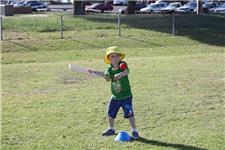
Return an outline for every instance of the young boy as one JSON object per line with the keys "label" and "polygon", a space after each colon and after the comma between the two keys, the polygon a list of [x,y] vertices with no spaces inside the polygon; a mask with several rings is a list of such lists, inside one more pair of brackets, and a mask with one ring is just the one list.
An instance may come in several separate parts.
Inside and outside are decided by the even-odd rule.
{"label": "young boy", "polygon": [[[126,63],[127,62],[122,61],[126,55],[118,51],[120,50],[116,46],[110,47],[106,50],[106,54],[104,58],[105,63],[109,64],[109,66],[107,69],[105,74],[102,75],[104,75],[106,80],[111,82],[111,89],[112,95],[108,106],[108,110],[109,128],[101,134],[105,136],[115,135],[114,120],[115,119],[118,111],[120,111],[119,110],[121,106],[124,112],[124,117],[129,119],[132,131],[132,135],[134,139],[138,139],[139,137],[138,131],[136,129],[135,120],[132,105],[132,95],[128,77],[129,69]],[[89,70],[91,71],[89,72],[96,73],[100,73],[98,72]]]}

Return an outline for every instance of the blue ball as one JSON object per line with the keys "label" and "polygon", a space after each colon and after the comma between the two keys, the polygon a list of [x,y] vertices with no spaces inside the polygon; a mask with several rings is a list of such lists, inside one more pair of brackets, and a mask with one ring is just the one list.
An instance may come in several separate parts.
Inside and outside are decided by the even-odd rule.
{"label": "blue ball", "polygon": [[127,141],[131,141],[131,138],[129,134],[125,131],[120,131],[122,132],[118,132],[120,133],[116,136],[115,141],[126,142]]}

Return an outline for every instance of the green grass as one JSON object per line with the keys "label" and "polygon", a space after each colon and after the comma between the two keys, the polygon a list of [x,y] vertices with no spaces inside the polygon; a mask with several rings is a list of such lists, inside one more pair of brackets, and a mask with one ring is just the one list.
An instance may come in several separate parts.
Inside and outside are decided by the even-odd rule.
{"label": "green grass", "polygon": [[[198,15],[187,14],[185,15],[175,15],[175,24],[177,35],[186,36],[194,40],[204,43],[212,45],[216,45],[225,46],[225,35],[224,37],[225,29],[225,15],[210,14],[204,15],[206,14]],[[18,16],[11,18],[4,18],[4,22],[3,27],[5,31],[26,32],[52,32],[59,31],[60,14],[50,14],[46,15],[42,15],[38,17],[38,15]],[[147,31],[154,31],[169,34],[171,34],[172,30],[172,15],[132,15],[130,16],[122,16],[121,19],[122,25],[122,29],[144,29],[147,33],[144,35],[153,36],[157,36],[157,34],[149,35]],[[100,30],[104,29],[109,30],[116,30],[117,26],[117,15],[100,15],[96,16],[92,15],[79,17],[73,17],[68,14],[64,14],[64,30],[69,31],[96,30]],[[9,35],[9,40],[13,37]],[[124,32],[124,30],[121,31]]]}
{"label": "green grass", "polygon": [[[170,21],[168,16],[164,16],[160,19],[155,16],[138,16],[134,17],[124,16],[124,21],[122,27],[122,37],[117,37],[115,17],[102,15],[98,16],[72,17],[65,14],[65,39],[61,40],[59,36],[56,18],[60,16],[50,13],[48,17],[33,19],[26,15],[4,18],[4,35],[6,40],[1,42],[2,64],[2,123],[1,144],[3,149],[27,150],[36,149],[116,149],[150,149],[154,150],[161,149],[200,150],[200,149],[221,150],[225,149],[225,97],[224,93],[225,89],[224,54],[225,49],[223,24],[224,16],[208,15],[197,16],[204,22],[191,29],[188,25],[178,30],[178,36],[170,36],[170,25],[157,26],[153,24],[151,25],[149,20],[135,25],[136,19],[151,18],[158,24]],[[109,83],[104,80],[70,72],[67,67],[69,62],[102,70],[107,67],[103,62],[104,48],[112,45],[117,45],[126,53],[126,57],[130,70],[129,76],[134,97],[134,107],[138,130],[143,139],[126,143],[119,143],[114,141],[115,136],[106,138],[101,136],[101,132],[107,128],[106,106],[110,93]],[[122,119],[122,111],[120,111],[116,122],[117,131],[130,130],[128,120]],[[189,15],[183,18],[186,22],[197,21],[196,16]],[[208,32],[202,31],[203,26]],[[214,21],[209,22],[206,18]]]}

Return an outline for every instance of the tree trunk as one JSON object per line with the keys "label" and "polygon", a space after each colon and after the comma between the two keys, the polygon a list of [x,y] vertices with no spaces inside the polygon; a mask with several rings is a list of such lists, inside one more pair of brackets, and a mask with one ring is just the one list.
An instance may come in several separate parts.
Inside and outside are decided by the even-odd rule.
{"label": "tree trunk", "polygon": [[135,12],[135,3],[137,2],[133,1],[130,1],[128,0],[127,10],[127,14],[134,14]]}
{"label": "tree trunk", "polygon": [[84,1],[80,1],[74,0],[74,4],[73,7],[74,5],[73,10],[73,14],[76,15],[85,15],[85,2]]}
{"label": "tree trunk", "polygon": [[202,13],[202,1],[200,0],[198,0],[198,9],[197,7],[198,11],[197,9],[198,13],[198,14]]}

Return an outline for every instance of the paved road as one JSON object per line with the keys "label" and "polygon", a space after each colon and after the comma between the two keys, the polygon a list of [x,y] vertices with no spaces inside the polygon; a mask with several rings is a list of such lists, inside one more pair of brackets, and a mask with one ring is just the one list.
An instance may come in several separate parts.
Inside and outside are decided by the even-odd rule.
{"label": "paved road", "polygon": [[48,8],[51,9],[73,9],[73,5],[48,5]]}

